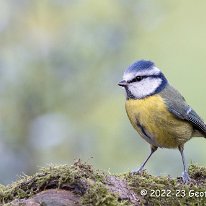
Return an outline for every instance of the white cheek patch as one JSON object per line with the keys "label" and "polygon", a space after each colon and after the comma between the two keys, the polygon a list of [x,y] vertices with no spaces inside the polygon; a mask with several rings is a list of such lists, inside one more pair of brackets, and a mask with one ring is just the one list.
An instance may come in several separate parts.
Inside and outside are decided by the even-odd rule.
{"label": "white cheek patch", "polygon": [[134,77],[139,76],[147,76],[156,75],[160,74],[160,70],[156,67],[154,65],[151,69],[143,70],[141,70],[137,72],[128,72],[126,71],[123,76],[123,80],[128,81],[132,80]]}
{"label": "white cheek patch", "polygon": [[161,84],[162,83],[162,79],[160,78],[152,78],[148,77],[139,82],[136,82],[129,84],[128,88],[131,93],[135,98],[140,99],[152,94]]}

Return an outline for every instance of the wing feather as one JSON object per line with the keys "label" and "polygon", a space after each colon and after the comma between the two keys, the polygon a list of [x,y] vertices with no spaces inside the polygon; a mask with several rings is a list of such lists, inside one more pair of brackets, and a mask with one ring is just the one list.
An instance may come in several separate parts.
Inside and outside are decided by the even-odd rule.
{"label": "wing feather", "polygon": [[206,135],[206,126],[204,122],[196,112],[187,104],[185,100],[178,91],[173,88],[174,87],[169,86],[163,93],[162,91],[162,95],[165,100],[166,103],[169,111],[174,115],[179,118],[187,121],[191,123],[194,127],[194,129],[196,129],[201,133],[204,135]]}

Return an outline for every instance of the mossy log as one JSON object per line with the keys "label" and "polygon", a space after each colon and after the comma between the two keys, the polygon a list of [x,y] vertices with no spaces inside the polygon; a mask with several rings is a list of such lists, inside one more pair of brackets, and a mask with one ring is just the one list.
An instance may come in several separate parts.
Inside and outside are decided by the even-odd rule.
{"label": "mossy log", "polygon": [[180,178],[172,178],[168,176],[159,176],[157,177],[150,175],[145,171],[141,174],[137,174],[133,175],[129,173],[118,175],[113,175],[94,169],[91,165],[77,161],[71,166],[66,165],[56,166],[51,166],[48,168],[43,168],[38,172],[32,176],[24,176],[12,184],[6,186],[0,185],[0,205],[9,205],[44,206],[48,206],[53,205],[57,206],[72,205],[78,206],[80,205],[99,206],[110,205],[108,206],[143,205],[204,205],[206,201],[206,168],[193,165],[189,166],[189,173],[191,177],[191,182],[185,185]]}

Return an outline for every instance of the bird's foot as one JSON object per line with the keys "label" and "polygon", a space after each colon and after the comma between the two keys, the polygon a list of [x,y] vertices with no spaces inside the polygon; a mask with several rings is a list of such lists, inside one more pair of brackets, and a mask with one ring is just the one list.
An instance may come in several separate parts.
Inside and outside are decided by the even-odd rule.
{"label": "bird's foot", "polygon": [[189,183],[191,180],[187,171],[184,171],[182,174],[182,179],[184,183]]}
{"label": "bird's foot", "polygon": [[131,172],[132,175],[138,174],[142,174],[143,172],[143,168],[141,167],[139,168],[133,169]]}

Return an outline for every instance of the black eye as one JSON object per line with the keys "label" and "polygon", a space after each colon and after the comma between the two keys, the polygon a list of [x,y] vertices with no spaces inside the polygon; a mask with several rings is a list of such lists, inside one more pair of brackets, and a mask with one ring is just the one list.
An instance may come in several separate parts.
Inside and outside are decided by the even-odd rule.
{"label": "black eye", "polygon": [[136,77],[129,81],[128,83],[138,82],[142,80],[144,78],[146,78],[146,76],[136,76]]}
{"label": "black eye", "polygon": [[135,78],[130,81],[128,82],[130,83],[135,82],[139,82],[145,77],[141,76],[136,76]]}
{"label": "black eye", "polygon": [[133,81],[135,82],[136,81],[140,81],[144,78],[141,76],[136,76]]}

